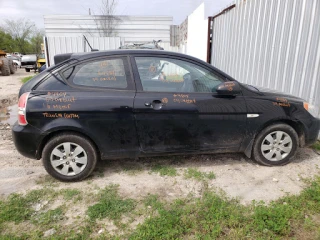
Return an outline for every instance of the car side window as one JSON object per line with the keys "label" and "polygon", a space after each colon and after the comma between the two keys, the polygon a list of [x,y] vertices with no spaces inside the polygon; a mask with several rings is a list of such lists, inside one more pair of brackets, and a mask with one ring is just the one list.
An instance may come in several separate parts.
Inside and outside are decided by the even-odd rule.
{"label": "car side window", "polygon": [[126,73],[126,69],[125,64],[123,58],[114,58],[112,59],[102,59],[94,61],[79,64],[72,67],[64,71],[63,71],[62,75],[69,81],[73,84],[80,86],[104,88],[121,89],[126,89],[128,86],[127,79],[128,73]]}
{"label": "car side window", "polygon": [[49,76],[36,87],[36,91],[37,90],[41,91],[50,90],[67,91],[71,89],[73,89],[65,83],[62,78],[58,73],[53,73],[52,75],[50,72]]}
{"label": "car side window", "polygon": [[156,92],[216,92],[216,87],[224,81],[223,78],[205,68],[189,62],[171,58],[153,57],[135,57],[135,59],[143,89],[143,91]]}

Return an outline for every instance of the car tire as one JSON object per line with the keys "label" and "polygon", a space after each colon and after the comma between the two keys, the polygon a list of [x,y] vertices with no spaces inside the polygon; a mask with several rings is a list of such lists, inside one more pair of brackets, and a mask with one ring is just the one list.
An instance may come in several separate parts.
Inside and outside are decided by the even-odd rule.
{"label": "car tire", "polygon": [[16,67],[14,63],[12,62],[14,61],[9,61],[10,74],[14,74],[16,70]]}
{"label": "car tire", "polygon": [[1,68],[2,76],[10,76],[10,71],[9,60],[7,58],[3,58],[1,59],[0,60],[4,61],[3,62],[3,64]]}
{"label": "car tire", "polygon": [[42,158],[43,164],[47,172],[53,177],[61,181],[65,182],[69,182],[80,181],[86,178],[91,174],[95,167],[97,162],[98,157],[96,149],[93,143],[88,139],[80,135],[73,133],[64,133],[56,136],[50,139],[45,146],[42,153]]}
{"label": "car tire", "polygon": [[25,69],[26,72],[30,72],[30,69]]}
{"label": "car tire", "polygon": [[292,127],[286,124],[275,124],[267,127],[260,132],[257,136],[254,142],[253,149],[253,158],[258,162],[263,165],[270,166],[279,166],[284,165],[290,162],[294,156],[297,150],[299,145],[299,141],[297,133]]}

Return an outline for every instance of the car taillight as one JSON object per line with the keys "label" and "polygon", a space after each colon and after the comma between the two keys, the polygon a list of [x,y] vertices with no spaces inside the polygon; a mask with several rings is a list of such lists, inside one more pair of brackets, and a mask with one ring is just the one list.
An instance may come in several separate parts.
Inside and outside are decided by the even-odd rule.
{"label": "car taillight", "polygon": [[18,108],[18,121],[19,125],[20,125],[24,126],[28,124],[26,117],[26,109],[27,101],[29,96],[29,92],[22,94],[20,98],[19,97]]}

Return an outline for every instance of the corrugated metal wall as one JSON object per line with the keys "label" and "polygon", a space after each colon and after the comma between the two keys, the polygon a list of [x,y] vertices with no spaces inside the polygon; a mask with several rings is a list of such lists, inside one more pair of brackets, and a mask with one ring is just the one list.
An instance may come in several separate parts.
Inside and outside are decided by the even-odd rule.
{"label": "corrugated metal wall", "polygon": [[305,99],[315,106],[313,110],[320,118],[320,0],[236,0],[236,7],[219,16],[214,18],[213,29],[212,57],[211,63],[218,68],[226,72],[238,80],[245,83],[266,87],[295,95]]}
{"label": "corrugated metal wall", "polygon": [[[53,59],[56,54],[86,52],[90,52],[91,50],[87,43],[85,42],[83,37],[46,37],[45,39],[46,43],[47,41],[48,51],[46,51],[46,56],[49,60],[50,66],[54,64],[54,60]],[[88,40],[93,49],[106,50],[118,49],[120,47],[121,37],[87,37]]]}
{"label": "corrugated metal wall", "polygon": [[[124,39],[126,43],[135,42],[146,42],[160,39],[164,42],[170,42],[170,27],[173,21],[173,17],[167,16],[114,16],[119,19],[113,27],[115,27],[114,36],[120,37]],[[79,37],[83,35],[94,37],[102,37],[100,35],[102,28],[99,24],[99,20],[101,16],[89,15],[45,15],[44,18],[45,32],[47,37],[57,37],[66,36]]]}

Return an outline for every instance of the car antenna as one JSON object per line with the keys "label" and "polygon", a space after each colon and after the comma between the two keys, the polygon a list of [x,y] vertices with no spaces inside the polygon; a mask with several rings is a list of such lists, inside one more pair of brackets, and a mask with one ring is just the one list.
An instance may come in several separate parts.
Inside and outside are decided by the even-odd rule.
{"label": "car antenna", "polygon": [[84,34],[83,36],[85,40],[89,46],[91,50],[92,51],[90,52],[99,51],[98,49],[93,49],[86,37]]}

